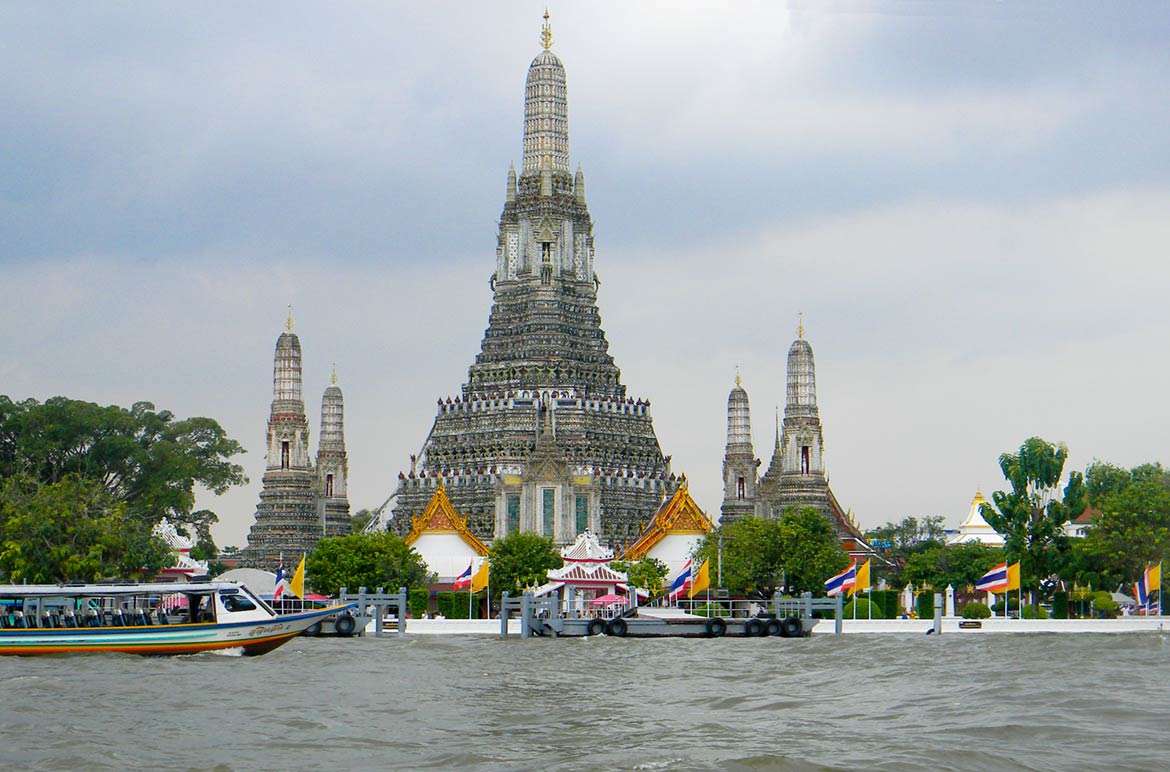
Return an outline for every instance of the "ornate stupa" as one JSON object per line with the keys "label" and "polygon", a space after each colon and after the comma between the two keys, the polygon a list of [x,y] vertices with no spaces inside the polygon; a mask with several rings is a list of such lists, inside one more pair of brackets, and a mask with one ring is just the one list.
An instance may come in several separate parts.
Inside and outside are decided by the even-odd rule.
{"label": "ornate stupa", "polygon": [[343,411],[342,394],[335,382],[325,391],[322,404],[322,434],[316,471],[310,453],[310,434],[302,393],[302,350],[299,338],[293,331],[291,306],[285,330],[278,338],[275,349],[273,395],[267,427],[267,453],[259,504],[240,562],[241,567],[275,570],[283,555],[295,560],[312,549],[320,538],[348,533],[350,529],[348,501],[346,497],[347,467],[342,419]]}
{"label": "ornate stupa", "polygon": [[316,502],[322,525],[322,534],[327,537],[347,534],[350,530],[350,508],[347,495],[348,461],[344,435],[344,403],[342,391],[337,384],[336,370],[334,369],[329,386],[323,392],[321,412],[321,430],[318,447],[316,467]]}
{"label": "ornate stupa", "polygon": [[546,12],[540,50],[529,66],[525,88],[523,154],[520,174],[509,168],[491,281],[493,302],[481,348],[458,395],[439,399],[434,425],[408,472],[400,475],[390,526],[404,534],[442,481],[454,506],[478,537],[488,540],[519,530],[543,533],[566,545],[587,529],[615,547],[632,542],[663,499],[676,488],[652,426],[649,401],[629,396],[608,348],[597,305],[599,279],[595,270],[593,227],[586,203],[584,171],[570,172],[567,89],[564,65],[551,50],[552,37]]}
{"label": "ornate stupa", "polygon": [[737,372],[736,384],[729,394],[727,413],[727,437],[723,467],[724,491],[720,522],[728,523],[745,516],[754,515],[759,460],[755,457],[751,438],[750,407],[747,393]]}
{"label": "ornate stupa", "polygon": [[[786,395],[783,423],[777,425],[775,445],[769,467],[756,486],[753,504],[754,514],[761,517],[778,517],[789,507],[811,506],[821,511],[831,522],[846,549],[865,555],[869,550],[853,518],[840,506],[829,485],[824,466],[823,435],[816,394],[815,363],[812,347],[805,338],[802,319],[795,339],[788,350]],[[734,447],[742,449],[745,436],[750,444],[750,423],[738,413],[748,411],[747,394],[738,395],[734,389],[729,400],[728,450],[724,462],[725,473],[734,458],[747,458],[743,454],[732,456],[733,435],[737,442]],[[741,501],[733,495],[734,513],[746,511]],[[747,480],[751,479],[744,460],[739,466]],[[724,508],[727,512],[728,499],[725,492]]]}

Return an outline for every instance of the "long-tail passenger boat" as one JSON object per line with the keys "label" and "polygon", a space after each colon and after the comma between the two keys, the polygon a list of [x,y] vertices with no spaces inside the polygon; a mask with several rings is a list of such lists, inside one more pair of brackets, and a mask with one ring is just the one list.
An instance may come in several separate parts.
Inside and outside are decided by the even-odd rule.
{"label": "long-tail passenger boat", "polygon": [[154,655],[171,655],[240,648],[246,656],[270,652],[329,615],[350,613],[356,604],[342,604],[298,613],[279,615],[244,584],[210,581],[197,583],[12,585],[0,585],[0,654],[30,655],[87,652],[115,652]]}

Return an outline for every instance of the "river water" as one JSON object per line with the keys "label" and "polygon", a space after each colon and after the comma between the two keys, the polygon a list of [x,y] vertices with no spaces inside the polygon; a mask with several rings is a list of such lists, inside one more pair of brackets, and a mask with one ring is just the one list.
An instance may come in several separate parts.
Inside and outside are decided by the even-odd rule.
{"label": "river water", "polygon": [[1170,635],[1141,633],[1118,635],[827,635],[804,639],[510,639],[440,636],[375,639],[299,639],[259,658],[207,654],[168,659],[105,654],[0,659],[0,768],[42,770],[384,770],[388,769],[577,770],[1161,770],[1170,767],[1166,714],[1170,706]]}

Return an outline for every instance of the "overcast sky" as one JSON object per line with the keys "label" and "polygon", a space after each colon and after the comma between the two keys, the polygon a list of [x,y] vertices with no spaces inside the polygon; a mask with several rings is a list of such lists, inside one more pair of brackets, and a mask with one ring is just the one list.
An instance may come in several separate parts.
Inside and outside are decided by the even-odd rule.
{"label": "overcast sky", "polygon": [[[1170,303],[1170,18],[1164,3],[692,2],[550,2],[556,52],[567,68],[572,165],[583,164],[595,230],[602,324],[630,395],[651,400],[658,439],[704,509],[719,512],[727,398],[738,365],[751,400],[755,450],[767,465],[799,311],[816,355],[818,394],[832,488],[863,526],[937,513],[956,526],[975,492],[1003,488],[996,458],[1033,435],[1068,443],[1074,469],[1099,458],[1124,465],[1170,460]],[[305,357],[305,392],[315,451],[321,395],[334,362],[345,398],[352,509],[380,506],[428,434],[438,397],[457,394],[487,327],[498,222],[509,163],[520,163],[524,77],[538,46],[543,3],[5,3],[0,21],[0,392],[16,399],[59,395],[119,406],[146,399],[181,416],[211,415],[245,446],[249,487],[199,501],[220,513],[219,544],[243,546],[259,498],[275,344],[291,302]]]}

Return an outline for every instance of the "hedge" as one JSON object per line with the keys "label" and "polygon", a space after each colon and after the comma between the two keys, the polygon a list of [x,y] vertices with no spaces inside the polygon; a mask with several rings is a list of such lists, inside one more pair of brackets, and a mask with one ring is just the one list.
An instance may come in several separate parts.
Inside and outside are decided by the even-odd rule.
{"label": "hedge", "polygon": [[934,593],[928,590],[919,593],[917,597],[916,606],[917,615],[919,619],[932,619],[934,616]]}
{"label": "hedge", "polygon": [[1069,599],[1067,591],[1057,591],[1053,593],[1052,608],[1052,618],[1059,619],[1065,619],[1069,618]]}
{"label": "hedge", "polygon": [[[876,603],[872,603],[864,597],[859,597],[844,606],[842,617],[844,619],[884,619],[881,608]],[[856,613],[853,611],[856,607]]]}
{"label": "hedge", "polygon": [[960,613],[963,618],[968,619],[983,619],[990,618],[992,614],[991,610],[986,604],[978,602],[969,602],[963,606]]}
{"label": "hedge", "polygon": [[898,617],[899,611],[900,593],[896,590],[883,590],[869,592],[869,600],[875,605],[874,614],[874,618],[878,618],[877,613],[880,608],[883,619],[894,619]]}

